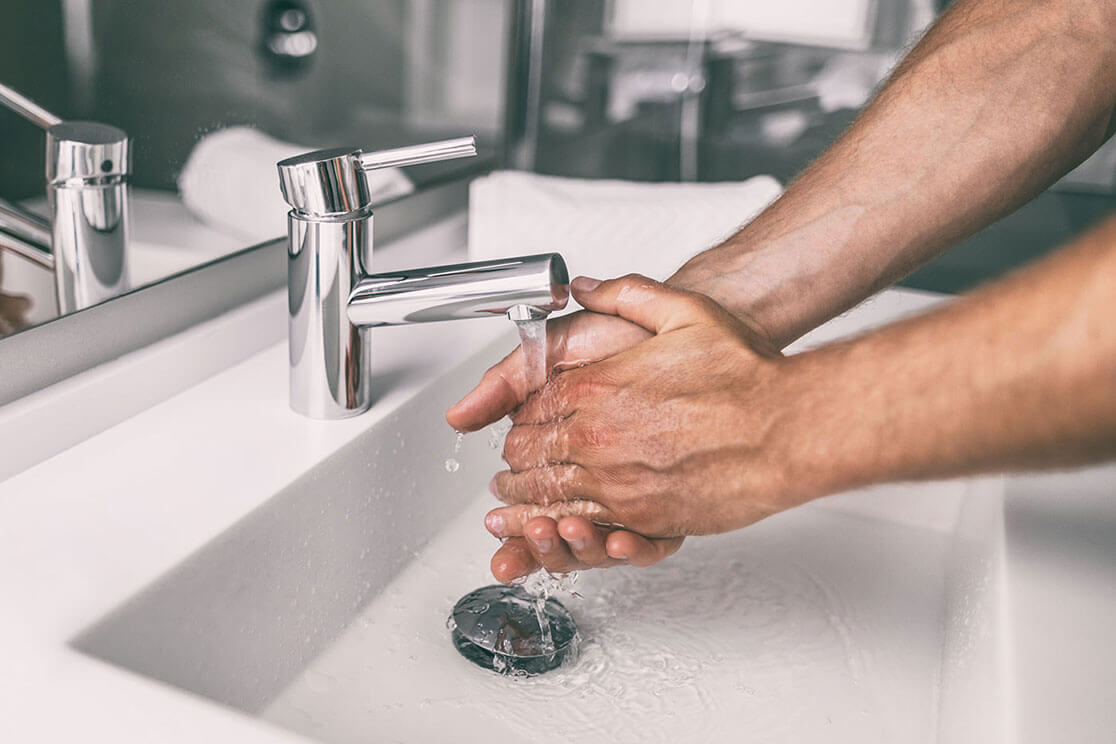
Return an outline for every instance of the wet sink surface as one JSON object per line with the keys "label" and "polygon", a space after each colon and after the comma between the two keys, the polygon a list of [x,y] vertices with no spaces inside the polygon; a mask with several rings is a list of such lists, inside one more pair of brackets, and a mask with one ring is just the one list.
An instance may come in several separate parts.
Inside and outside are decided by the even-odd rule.
{"label": "wet sink surface", "polygon": [[[959,621],[972,623],[972,597],[960,619],[955,589],[957,536],[948,521],[971,499],[997,502],[999,492],[985,484],[959,483],[883,489],[795,509],[733,534],[690,540],[676,556],[654,568],[582,572],[576,585],[580,598],[563,597],[585,637],[578,661],[537,679],[516,679],[481,670],[457,655],[445,622],[459,596],[491,582],[487,561],[496,544],[481,525],[492,498],[480,488],[455,489],[490,471],[487,457],[476,457],[426,495],[427,509],[387,530],[372,525],[391,520],[390,499],[367,494],[363,510],[348,509],[343,495],[320,504],[304,495],[322,494],[319,479],[282,496],[83,634],[74,644],[88,653],[183,687],[322,742],[411,741],[489,741],[506,737],[532,741],[737,741],[746,738],[783,741],[936,741],[946,649]],[[934,503],[930,518],[896,521],[887,515],[904,504]],[[991,584],[985,577],[974,585],[982,592]],[[430,539],[416,537],[425,523]]]}
{"label": "wet sink surface", "polygon": [[[891,523],[824,508],[805,508],[778,516],[737,534],[691,540],[676,557],[654,568],[583,572],[576,586],[582,598],[565,598],[585,637],[579,661],[555,672],[531,679],[515,679],[480,670],[456,654],[444,622],[459,596],[491,580],[486,561],[495,545],[480,524],[491,497],[478,498],[357,617],[350,628],[262,712],[264,718],[326,742],[433,741],[452,731],[456,741],[703,741],[723,740],[832,741],[934,741],[941,653],[946,622],[946,586],[951,535],[940,530]],[[963,486],[949,486],[940,496],[961,499]]]}

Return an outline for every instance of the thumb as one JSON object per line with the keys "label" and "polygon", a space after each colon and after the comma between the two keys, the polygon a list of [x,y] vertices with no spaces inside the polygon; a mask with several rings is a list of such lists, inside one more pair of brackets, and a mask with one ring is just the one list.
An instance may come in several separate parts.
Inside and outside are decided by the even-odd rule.
{"label": "thumb", "polygon": [[586,277],[577,277],[571,284],[572,296],[586,309],[598,313],[619,316],[652,332],[658,334],[695,324],[709,318],[709,305],[706,299],[697,294],[669,287],[658,281],[636,274],[630,274],[613,280],[600,281]]}

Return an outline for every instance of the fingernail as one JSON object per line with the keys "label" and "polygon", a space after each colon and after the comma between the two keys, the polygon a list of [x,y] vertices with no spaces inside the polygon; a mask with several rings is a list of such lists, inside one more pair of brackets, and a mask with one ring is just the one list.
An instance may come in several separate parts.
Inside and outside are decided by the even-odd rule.
{"label": "fingernail", "polygon": [[583,276],[579,276],[574,279],[571,284],[572,288],[580,292],[589,292],[594,290],[601,285],[602,281],[594,278]]}
{"label": "fingernail", "polygon": [[631,557],[625,552],[614,552],[609,555],[614,558],[620,560],[627,560]]}
{"label": "fingernail", "polygon": [[501,536],[505,529],[505,520],[500,514],[488,514],[485,519],[485,523],[488,530],[496,536]]}
{"label": "fingernail", "polygon": [[541,552],[548,552],[553,549],[554,544],[552,539],[531,539],[536,548]]}
{"label": "fingernail", "polygon": [[494,475],[488,485],[488,489],[493,497],[498,497],[499,495],[497,488],[497,479]]}
{"label": "fingernail", "polygon": [[581,539],[577,539],[575,540],[570,540],[569,544],[574,551],[581,551],[585,549],[586,545],[586,541]]}

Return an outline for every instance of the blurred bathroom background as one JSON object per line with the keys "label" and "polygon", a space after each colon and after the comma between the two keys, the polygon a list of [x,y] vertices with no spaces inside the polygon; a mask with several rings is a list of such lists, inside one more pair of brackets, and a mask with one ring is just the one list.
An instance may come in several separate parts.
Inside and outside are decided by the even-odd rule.
{"label": "blurred bathroom background", "polygon": [[[134,188],[171,193],[194,145],[210,131],[249,124],[280,140],[310,147],[349,145],[372,149],[476,132],[485,159],[424,166],[407,173],[419,188],[467,168],[510,167],[566,176],[654,181],[732,181],[768,173],[787,183],[846,128],[893,65],[949,0],[783,0],[777,4],[734,0],[139,0],[7,0],[0,30],[0,78],[65,118],[98,120],[120,126],[134,137]],[[1084,169],[1030,206],[975,238],[978,250],[956,251],[908,280],[912,285],[956,292],[1055,246],[1110,209],[1116,169],[1110,148]],[[29,200],[43,193],[43,134],[6,110],[0,110],[0,197]]]}

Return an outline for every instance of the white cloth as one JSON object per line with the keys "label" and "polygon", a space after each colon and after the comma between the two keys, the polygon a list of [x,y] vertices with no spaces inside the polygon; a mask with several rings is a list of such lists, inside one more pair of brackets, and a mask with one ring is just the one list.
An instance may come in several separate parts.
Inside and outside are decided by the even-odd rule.
{"label": "white cloth", "polygon": [[710,183],[641,183],[620,181],[571,179],[505,170],[475,180],[470,188],[468,256],[474,260],[549,252],[562,253],[572,275],[586,275],[604,279],[635,272],[663,280],[689,258],[728,237],[779,196],[782,186],[771,176],[758,176],[742,182]]}
{"label": "white cloth", "polygon": [[[285,235],[288,207],[281,197],[276,166],[279,161],[315,149],[281,141],[251,127],[232,127],[207,134],[194,147],[178,179],[179,192],[185,206],[199,219],[214,228],[250,242],[260,242]],[[414,184],[398,169],[385,169],[367,173],[374,205],[411,192]]]}

